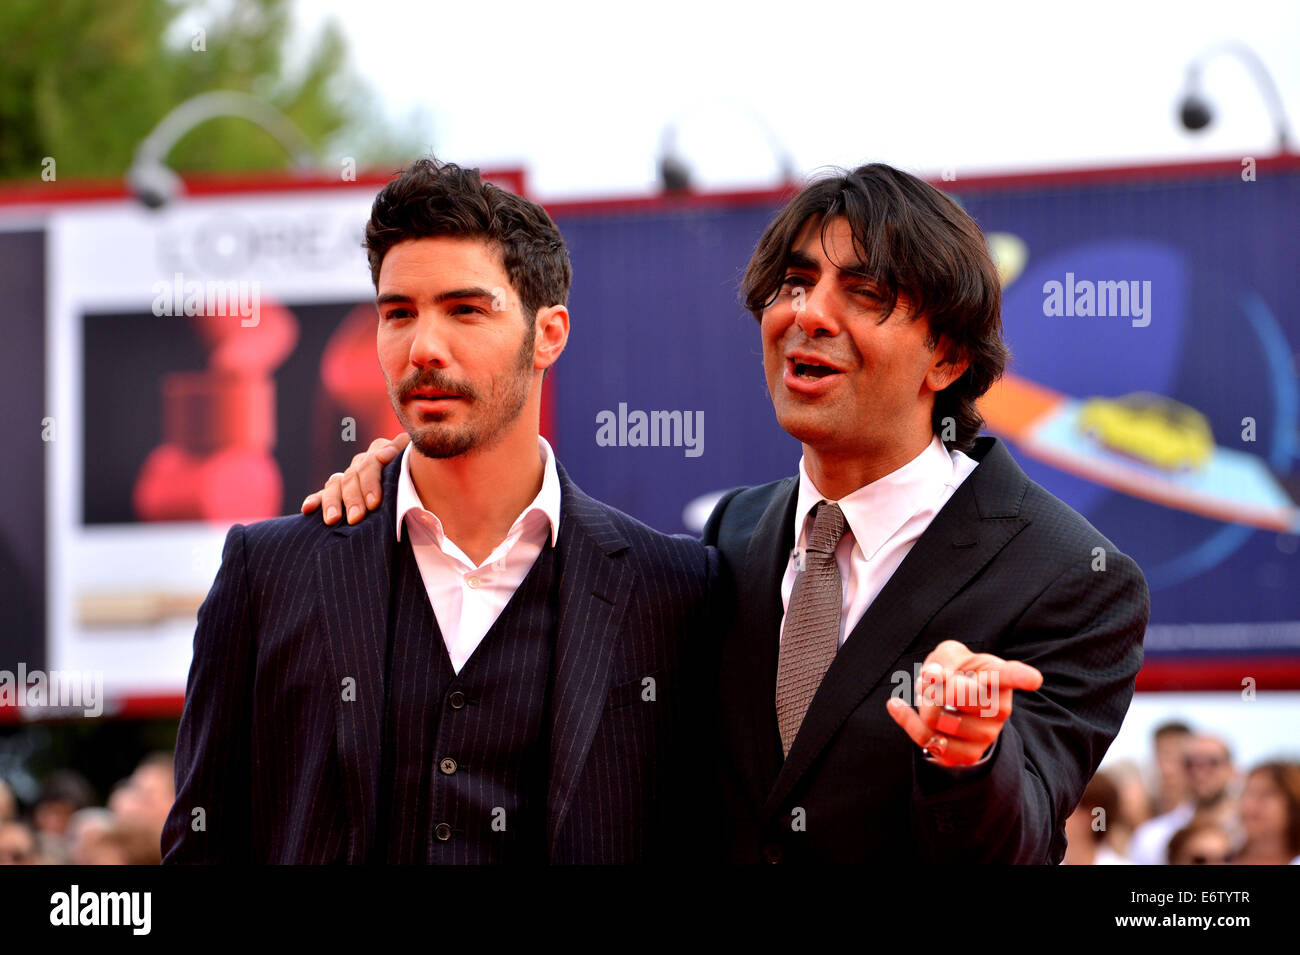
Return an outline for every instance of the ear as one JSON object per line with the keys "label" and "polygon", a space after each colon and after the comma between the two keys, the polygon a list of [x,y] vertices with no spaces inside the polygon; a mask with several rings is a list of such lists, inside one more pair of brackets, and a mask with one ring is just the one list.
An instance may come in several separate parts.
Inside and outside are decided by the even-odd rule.
{"label": "ear", "polygon": [[930,390],[936,393],[943,390],[960,378],[970,365],[969,359],[963,355],[959,351],[946,336],[941,336],[939,341],[933,352],[933,359],[926,375],[926,384]]}
{"label": "ear", "polygon": [[564,305],[555,305],[538,310],[535,320],[534,367],[537,370],[545,370],[556,362],[566,346],[569,332],[569,313]]}

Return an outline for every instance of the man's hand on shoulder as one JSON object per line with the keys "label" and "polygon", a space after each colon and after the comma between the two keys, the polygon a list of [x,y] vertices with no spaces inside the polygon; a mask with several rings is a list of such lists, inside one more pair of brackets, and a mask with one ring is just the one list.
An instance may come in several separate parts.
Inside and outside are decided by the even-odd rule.
{"label": "man's hand on shoulder", "polygon": [[322,490],[308,495],[301,505],[301,514],[309,514],[320,508],[325,524],[335,524],[346,511],[348,524],[355,524],[363,518],[367,511],[378,508],[382,500],[381,478],[383,467],[395,459],[410,442],[409,434],[403,432],[391,439],[379,438],[372,442],[367,450],[355,455],[346,471],[332,474]]}

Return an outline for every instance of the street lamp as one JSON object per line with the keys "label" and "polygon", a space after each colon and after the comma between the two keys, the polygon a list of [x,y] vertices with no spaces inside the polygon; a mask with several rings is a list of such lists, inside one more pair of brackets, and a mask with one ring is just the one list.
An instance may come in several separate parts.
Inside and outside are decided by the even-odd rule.
{"label": "street lamp", "polygon": [[183,102],[166,115],[138,146],[126,179],[131,192],[149,208],[158,209],[184,191],[181,179],[165,162],[167,156],[181,138],[195,127],[213,118],[232,116],[253,122],[272,136],[292,158],[296,169],[310,169],[315,163],[312,147],[300,130],[281,112],[254,95],[236,91],[214,91],[195,96]]}
{"label": "street lamp", "polygon": [[1252,49],[1240,41],[1227,40],[1208,48],[1189,64],[1180,109],[1180,116],[1183,126],[1190,131],[1199,131],[1209,125],[1213,118],[1213,112],[1208,101],[1201,93],[1201,71],[1211,59],[1224,55],[1233,55],[1244,64],[1256,83],[1273,118],[1278,141],[1278,152],[1284,154],[1288,152],[1291,136],[1288,121],[1277,86],[1262,60]]}

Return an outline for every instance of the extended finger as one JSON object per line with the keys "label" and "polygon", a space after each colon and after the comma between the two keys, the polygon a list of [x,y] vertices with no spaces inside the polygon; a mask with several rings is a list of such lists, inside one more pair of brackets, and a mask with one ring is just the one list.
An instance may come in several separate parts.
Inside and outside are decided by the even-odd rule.
{"label": "extended finger", "polygon": [[1043,678],[1041,672],[1032,666],[1021,661],[1003,659],[995,655],[986,653],[972,654],[962,665],[961,669],[998,674],[998,687],[1031,691],[1040,688]]}
{"label": "extended finger", "polygon": [[1031,691],[1037,690],[1042,686],[1043,678],[1042,672],[1032,666],[1020,661],[1004,661],[998,669],[999,677],[999,687],[1005,689]]}

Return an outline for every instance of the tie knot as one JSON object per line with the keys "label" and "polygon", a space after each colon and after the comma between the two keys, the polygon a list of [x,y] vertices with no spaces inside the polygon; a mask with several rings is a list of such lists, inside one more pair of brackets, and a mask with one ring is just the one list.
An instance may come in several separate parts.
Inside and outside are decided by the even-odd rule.
{"label": "tie knot", "polygon": [[833,553],[846,530],[846,520],[838,504],[822,501],[814,509],[814,518],[807,549],[811,551],[823,553]]}

